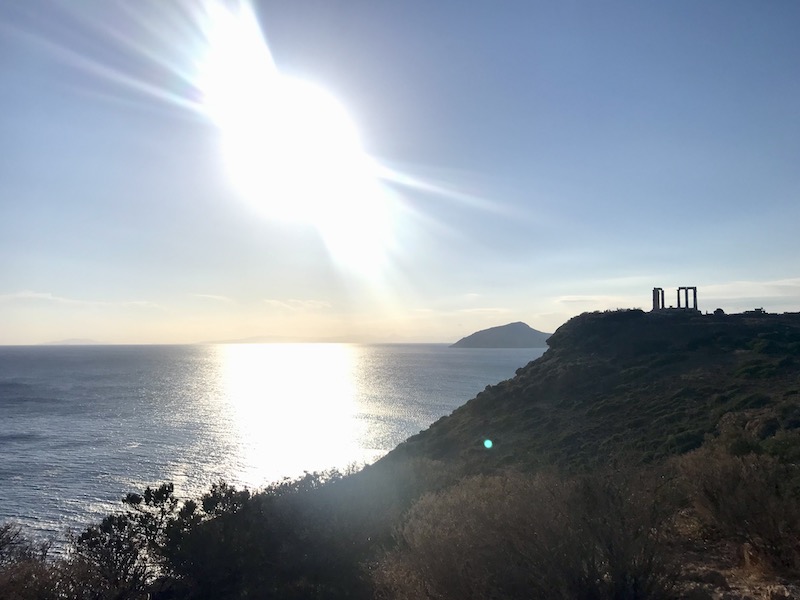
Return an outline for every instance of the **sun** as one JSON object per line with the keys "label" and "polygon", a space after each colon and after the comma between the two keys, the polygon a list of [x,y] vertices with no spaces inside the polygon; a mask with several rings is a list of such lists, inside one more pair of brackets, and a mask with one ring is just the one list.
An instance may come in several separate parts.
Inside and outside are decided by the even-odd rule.
{"label": "sun", "polygon": [[312,82],[286,76],[277,69],[252,11],[247,4],[231,9],[217,5],[209,7],[207,33],[208,51],[203,63],[200,85],[205,111],[221,130],[223,160],[233,185],[239,194],[267,218],[306,223],[315,227],[335,259],[351,266],[375,266],[382,256],[389,229],[388,205],[375,162],[363,151],[357,127],[345,108],[330,92]]}

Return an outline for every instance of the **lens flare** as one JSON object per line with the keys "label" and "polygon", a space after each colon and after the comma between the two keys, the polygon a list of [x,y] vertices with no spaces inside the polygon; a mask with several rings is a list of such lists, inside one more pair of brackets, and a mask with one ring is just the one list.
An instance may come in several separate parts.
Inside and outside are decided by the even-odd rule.
{"label": "lens flare", "polygon": [[[452,224],[430,213],[436,203],[456,202],[460,207],[494,213],[503,212],[499,202],[469,192],[465,174],[424,165],[400,165],[393,167],[365,153],[357,121],[347,109],[347,102],[317,82],[288,77],[276,64],[251,0],[197,0],[192,2],[154,3],[57,3],[58,22],[71,24],[71,36],[55,35],[58,31],[13,31],[28,38],[54,59],[93,81],[82,92],[120,106],[193,116],[211,123],[219,130],[220,162],[229,179],[230,189],[266,219],[315,230],[337,268],[353,271],[380,288],[394,276],[404,277],[403,253],[412,253],[408,240],[418,236],[461,235]],[[109,52],[98,52],[94,42],[103,44]]]}
{"label": "lens flare", "polygon": [[229,175],[238,193],[268,219],[295,221],[309,224],[317,229],[334,261],[363,270],[378,266],[390,235],[386,193],[381,188],[375,163],[363,152],[357,127],[342,103],[329,91],[314,83],[285,76],[277,68],[253,12],[245,5],[235,11],[218,6],[209,13],[208,46],[199,82],[207,114],[220,129],[223,145],[223,154]]}

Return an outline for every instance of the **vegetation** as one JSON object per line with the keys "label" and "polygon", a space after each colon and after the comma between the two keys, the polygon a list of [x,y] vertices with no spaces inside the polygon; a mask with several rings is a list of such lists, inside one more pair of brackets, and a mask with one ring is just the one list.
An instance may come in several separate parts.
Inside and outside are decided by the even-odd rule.
{"label": "vegetation", "polygon": [[[692,503],[696,517],[705,530],[706,537],[725,539],[742,545],[748,561],[768,571],[787,575],[796,578],[800,576],[800,465],[792,461],[792,454],[780,452],[768,454],[755,438],[745,445],[740,435],[726,446],[718,441],[682,458],[680,464],[688,496]],[[800,435],[793,434],[792,447],[800,443]]]}
{"label": "vegetation", "polygon": [[434,598],[451,599],[522,598],[580,599],[647,598],[672,598],[678,567],[662,542],[674,512],[665,483],[650,477],[634,480],[639,471],[610,471],[576,478],[510,473],[469,478],[442,492],[425,495],[411,509],[396,532],[397,545],[382,562],[375,578],[388,597],[403,599]]}
{"label": "vegetation", "polygon": [[[752,571],[788,582],[800,580],[800,323],[793,316],[650,315],[637,311],[583,314],[554,333],[546,356],[519,370],[514,379],[495,386],[359,473],[313,473],[253,492],[218,483],[199,499],[179,499],[170,483],[124,497],[121,510],[73,537],[59,555],[29,539],[13,523],[0,526],[0,599],[193,600],[216,598],[322,598],[449,599],[492,598],[679,599],[702,584],[687,575],[687,558],[697,546],[731,548]],[[495,442],[490,450],[482,444],[487,437]]]}

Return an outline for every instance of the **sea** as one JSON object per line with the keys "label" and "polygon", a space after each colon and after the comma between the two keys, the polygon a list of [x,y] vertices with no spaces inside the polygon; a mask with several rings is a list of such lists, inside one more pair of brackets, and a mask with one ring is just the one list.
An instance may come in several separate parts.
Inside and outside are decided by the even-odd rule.
{"label": "sea", "polygon": [[396,344],[370,345],[328,343],[324,344],[240,344],[157,346],[0,346],[0,522],[16,521],[36,537],[63,538],[67,531],[77,531],[120,508],[123,496],[170,480],[181,498],[197,498],[219,481],[255,490],[282,479],[298,477],[307,472],[358,467],[372,462],[493,384],[514,376],[515,370],[540,356],[545,349],[467,349],[438,344]]}

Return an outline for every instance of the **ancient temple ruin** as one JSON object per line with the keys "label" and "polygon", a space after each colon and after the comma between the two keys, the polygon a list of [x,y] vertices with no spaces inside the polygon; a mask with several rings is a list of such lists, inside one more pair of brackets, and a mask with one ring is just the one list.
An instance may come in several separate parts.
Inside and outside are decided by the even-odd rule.
{"label": "ancient temple ruin", "polygon": [[658,287],[653,289],[653,311],[660,310],[665,308],[664,296],[664,292],[663,288]]}
{"label": "ancient temple ruin", "polygon": [[[653,306],[652,311],[675,309],[698,311],[697,298],[697,287],[693,286],[682,286],[677,288],[677,308],[666,307],[664,297],[664,289],[659,287],[653,288],[652,296]],[[692,302],[690,307],[690,305],[690,291],[692,296]]]}
{"label": "ancient temple ruin", "polygon": [[[693,297],[693,302],[691,308],[694,310],[698,310],[697,305],[697,287],[679,287],[677,291],[677,308],[682,308],[686,309],[690,308],[689,305],[689,293],[691,290]],[[684,292],[685,301],[682,307],[681,303],[681,292]]]}

